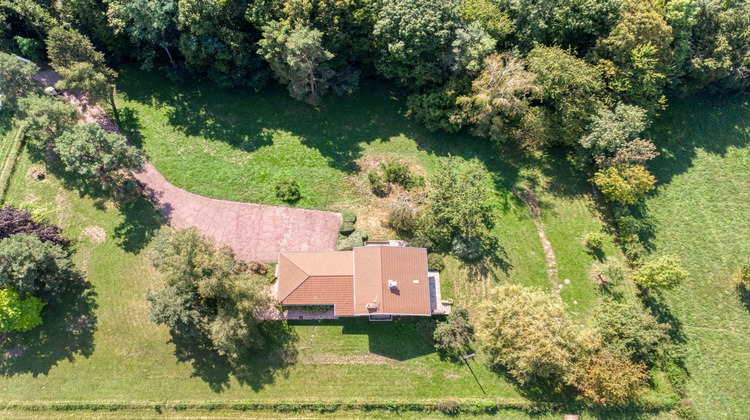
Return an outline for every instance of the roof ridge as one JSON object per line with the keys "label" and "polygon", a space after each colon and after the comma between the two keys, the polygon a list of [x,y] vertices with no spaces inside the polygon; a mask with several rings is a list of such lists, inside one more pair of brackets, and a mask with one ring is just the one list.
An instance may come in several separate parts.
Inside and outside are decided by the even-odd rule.
{"label": "roof ridge", "polygon": [[386,301],[385,294],[386,293],[383,278],[384,274],[383,257],[383,249],[386,248],[382,245],[378,247],[379,249],[380,277],[381,295],[382,309],[378,311],[387,313],[385,310]]}
{"label": "roof ridge", "polygon": [[299,288],[303,284],[312,277],[304,270],[296,264],[290,259],[285,255],[281,254],[289,263],[298,269],[303,273],[306,275],[305,279],[302,281],[283,298],[277,300],[281,302],[287,298]]}

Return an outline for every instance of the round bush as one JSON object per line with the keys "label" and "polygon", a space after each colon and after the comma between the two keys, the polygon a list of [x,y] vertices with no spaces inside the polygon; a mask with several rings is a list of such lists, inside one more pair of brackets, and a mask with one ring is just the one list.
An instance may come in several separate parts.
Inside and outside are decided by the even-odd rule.
{"label": "round bush", "polygon": [[444,260],[442,255],[432,253],[428,255],[428,270],[442,271],[445,267]]}
{"label": "round bush", "polygon": [[470,237],[466,238],[462,237],[455,237],[452,242],[452,251],[457,257],[467,261],[473,261],[478,259],[484,254],[484,250],[480,239],[476,237]]}
{"label": "round bush", "polygon": [[351,238],[358,238],[362,240],[362,241],[366,241],[368,239],[368,235],[366,231],[364,230],[358,229],[354,231],[348,236]]}
{"label": "round bush", "polygon": [[354,211],[348,209],[344,209],[342,212],[342,216],[343,222],[349,222],[353,224],[356,223],[357,217]]}
{"label": "round bush", "polygon": [[354,224],[351,222],[343,222],[340,228],[339,232],[345,235],[348,235],[354,231]]}
{"label": "round bush", "polygon": [[298,184],[295,180],[291,179],[287,179],[277,183],[275,188],[276,192],[276,196],[281,200],[287,202],[291,202],[299,200],[301,197],[301,192],[300,188]]}
{"label": "round bush", "polygon": [[594,249],[600,249],[604,246],[605,235],[600,232],[588,232],[584,237],[584,244],[588,247]]}

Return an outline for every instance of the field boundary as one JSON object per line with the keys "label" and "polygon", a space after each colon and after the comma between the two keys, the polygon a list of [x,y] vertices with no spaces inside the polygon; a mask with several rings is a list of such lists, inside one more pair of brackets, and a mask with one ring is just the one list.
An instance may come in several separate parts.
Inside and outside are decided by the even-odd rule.
{"label": "field boundary", "polygon": [[[159,412],[170,411],[202,410],[247,411],[306,412],[328,413],[350,411],[430,412],[449,414],[492,414],[506,410],[516,410],[531,414],[556,413],[575,413],[591,411],[592,407],[581,404],[557,402],[539,402],[503,401],[482,399],[474,400],[465,400],[448,399],[410,402],[398,401],[368,402],[160,402],[66,402],[44,403],[0,403],[0,410],[47,411],[155,411]],[[635,408],[642,413],[654,413],[671,410],[675,404],[662,403],[664,404],[650,404]]]}

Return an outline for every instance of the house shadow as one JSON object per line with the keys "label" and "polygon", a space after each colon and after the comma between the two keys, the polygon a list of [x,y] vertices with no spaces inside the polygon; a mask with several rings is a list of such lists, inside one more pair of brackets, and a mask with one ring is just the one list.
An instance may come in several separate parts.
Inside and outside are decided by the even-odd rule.
{"label": "house shadow", "polygon": [[432,334],[438,321],[432,317],[394,317],[392,321],[369,321],[368,317],[354,317],[327,322],[342,326],[342,334],[368,335],[369,352],[375,354],[398,361],[403,361],[431,354],[436,352],[432,338]]}
{"label": "house shadow", "polygon": [[253,349],[242,355],[232,358],[220,354],[214,349],[209,339],[204,336],[184,336],[172,330],[172,338],[170,342],[175,345],[175,354],[179,363],[189,363],[193,369],[192,377],[197,377],[207,383],[213,392],[218,393],[228,389],[233,377],[241,386],[248,386],[257,393],[267,385],[273,383],[278,376],[286,377],[291,366],[295,364],[298,356],[297,343],[299,339],[296,333],[286,322],[276,321],[268,321],[262,323],[258,328],[259,333],[264,339],[264,344],[261,348]]}
{"label": "house shadow", "polygon": [[94,351],[94,335],[97,329],[97,318],[95,312],[98,306],[96,302],[97,295],[92,285],[82,278],[69,285],[59,304],[46,305],[42,314],[42,324],[26,332],[7,333],[4,340],[0,340],[0,375],[7,376],[30,374],[35,377],[48,374],[52,368],[62,361],[73,361],[80,357],[88,358]]}

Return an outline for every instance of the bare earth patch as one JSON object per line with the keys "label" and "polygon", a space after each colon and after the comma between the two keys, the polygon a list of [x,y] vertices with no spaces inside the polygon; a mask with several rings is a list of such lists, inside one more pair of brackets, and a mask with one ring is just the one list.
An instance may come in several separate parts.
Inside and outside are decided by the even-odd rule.
{"label": "bare earth patch", "polygon": [[22,344],[16,346],[11,348],[7,351],[6,350],[5,357],[7,359],[11,359],[19,357],[23,355],[29,349]]}
{"label": "bare earth patch", "polygon": [[82,231],[81,236],[86,237],[91,240],[94,244],[99,245],[105,242],[106,238],[106,233],[104,229],[99,226],[90,226]]}

